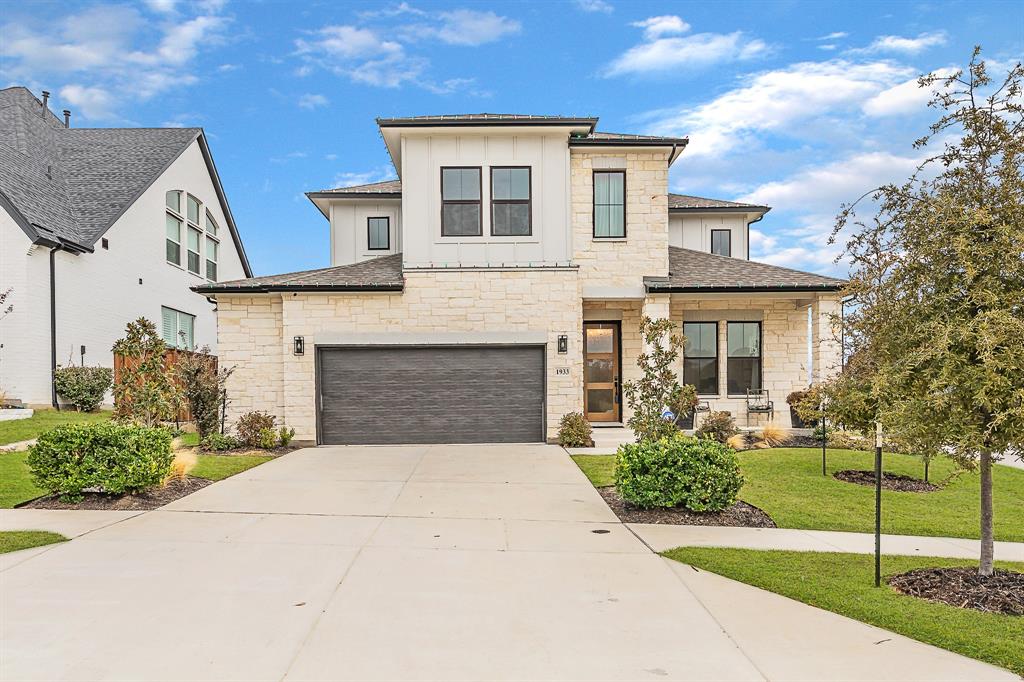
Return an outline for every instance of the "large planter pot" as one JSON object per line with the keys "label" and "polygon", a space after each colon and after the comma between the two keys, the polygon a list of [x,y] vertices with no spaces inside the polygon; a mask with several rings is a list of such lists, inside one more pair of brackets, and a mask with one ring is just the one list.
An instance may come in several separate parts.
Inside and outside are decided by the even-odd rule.
{"label": "large planter pot", "polygon": [[694,425],[694,412],[691,411],[688,415],[680,418],[676,423],[678,428],[682,430],[688,430],[693,429]]}
{"label": "large planter pot", "polygon": [[811,424],[806,423],[802,420],[794,407],[790,406],[789,409],[791,418],[792,428],[813,428],[815,424],[811,423]]}

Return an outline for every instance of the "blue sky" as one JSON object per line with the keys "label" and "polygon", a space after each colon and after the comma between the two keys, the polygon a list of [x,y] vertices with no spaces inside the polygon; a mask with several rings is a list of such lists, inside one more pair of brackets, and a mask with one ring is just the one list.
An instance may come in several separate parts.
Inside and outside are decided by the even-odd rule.
{"label": "blue sky", "polygon": [[690,136],[691,144],[670,173],[671,191],[769,204],[774,208],[753,232],[754,259],[825,273],[842,271],[825,240],[839,205],[886,181],[905,178],[922,154],[910,147],[934,117],[914,81],[918,74],[964,65],[977,42],[994,68],[1003,72],[1024,53],[1024,4],[1013,2],[648,2],[613,0],[567,0],[563,2],[248,2],[151,0],[136,4],[55,2],[6,4],[0,23],[0,83],[53,91],[53,110],[71,109],[77,126],[202,126],[206,132],[256,274],[321,267],[329,263],[327,223],[302,193],[308,190],[389,179],[394,173],[373,120],[377,116],[480,112],[598,115],[601,130]]}

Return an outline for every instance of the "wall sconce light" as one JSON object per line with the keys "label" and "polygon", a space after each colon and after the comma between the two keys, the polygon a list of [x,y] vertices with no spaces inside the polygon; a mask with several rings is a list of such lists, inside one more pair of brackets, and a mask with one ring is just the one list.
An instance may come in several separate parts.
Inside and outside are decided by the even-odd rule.
{"label": "wall sconce light", "polygon": [[557,352],[560,354],[566,354],[568,351],[568,335],[559,335],[557,339]]}
{"label": "wall sconce light", "polygon": [[304,336],[295,336],[293,340],[293,351],[294,355],[298,356],[302,356],[304,353]]}

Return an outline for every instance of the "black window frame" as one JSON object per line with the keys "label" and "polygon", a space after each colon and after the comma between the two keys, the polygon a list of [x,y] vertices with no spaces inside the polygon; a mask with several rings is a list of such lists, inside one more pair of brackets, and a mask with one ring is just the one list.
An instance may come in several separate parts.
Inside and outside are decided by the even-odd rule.
{"label": "black window frame", "polygon": [[[490,234],[494,237],[527,237],[532,236],[532,166],[490,166],[489,170],[490,184],[489,189],[490,209]],[[494,170],[522,170],[524,169],[528,172],[528,196],[527,200],[515,199],[494,199]],[[521,234],[494,234],[494,209],[497,204],[506,205],[527,205],[528,214],[527,233]]]}
{"label": "black window frame", "polygon": [[[683,364],[683,383],[694,385],[698,390],[698,396],[717,397],[721,395],[719,360],[720,360],[719,337],[720,332],[719,321],[692,320],[683,322],[683,335],[686,336],[685,331],[686,324],[702,324],[714,326],[714,356],[690,356],[686,354],[684,347]],[[700,364],[706,364],[706,360],[713,360],[715,384],[715,392],[700,392],[698,384],[686,380],[687,369],[691,361],[704,361]]]}
{"label": "black window frame", "polygon": [[[726,324],[726,395],[730,397],[746,397],[746,391],[742,392],[735,392],[731,390],[730,383],[730,377],[732,376],[731,365],[731,360],[749,360],[756,359],[758,368],[757,377],[757,387],[748,387],[748,390],[763,390],[764,386],[764,379],[763,375],[764,371],[763,359],[764,355],[763,340],[763,322],[751,320],[728,320]],[[758,356],[739,356],[734,358],[729,355],[729,324],[756,324],[758,329]]]}
{"label": "black window frame", "polygon": [[[390,216],[367,216],[367,251],[391,251],[390,234]],[[370,220],[382,220],[386,221],[387,228],[386,235],[387,237],[386,246],[382,247],[375,247],[371,245]]]}
{"label": "black window frame", "polygon": [[[482,166],[441,166],[439,171],[441,204],[440,211],[441,236],[453,238],[478,237],[483,236],[482,227],[482,205],[483,199]],[[445,170],[477,170],[479,194],[478,200],[444,200],[444,174]],[[449,204],[456,205],[478,205],[478,226],[475,234],[446,234],[444,217],[445,213],[444,207]]]}
{"label": "black window frame", "polygon": [[[623,239],[627,238],[627,207],[628,199],[626,170],[622,169],[594,169],[592,172],[592,239]],[[596,199],[596,176],[600,174],[618,174],[622,176],[623,199],[622,204],[622,235],[606,235],[600,236],[596,234],[597,221],[596,218],[597,213],[596,209],[598,205]],[[607,205],[612,206],[615,204],[608,204]]]}
{"label": "black window frame", "polygon": [[[731,257],[732,247],[732,229],[711,229],[711,253],[728,257]],[[727,254],[715,253],[715,237],[716,233],[724,233],[728,236],[726,241],[728,252]]]}

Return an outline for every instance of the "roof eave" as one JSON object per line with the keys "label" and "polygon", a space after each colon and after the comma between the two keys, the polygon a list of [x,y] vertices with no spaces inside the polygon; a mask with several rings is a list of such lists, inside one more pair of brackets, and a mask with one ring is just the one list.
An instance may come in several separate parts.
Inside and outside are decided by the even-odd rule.
{"label": "roof eave", "polygon": [[764,206],[755,206],[718,207],[668,207],[669,213],[758,213],[763,215],[770,211],[772,207]]}
{"label": "roof eave", "polygon": [[594,146],[617,147],[640,146],[673,148],[684,147],[688,144],[688,138],[683,138],[675,139],[667,138],[663,140],[624,140],[602,139],[570,138],[569,142],[569,146]]}
{"label": "roof eave", "polygon": [[287,292],[302,293],[365,292],[404,292],[404,283],[390,283],[377,285],[264,285],[229,287],[202,285],[194,286],[190,288],[197,293],[208,295],[214,295],[227,293],[238,294],[289,293]]}
{"label": "roof eave", "polygon": [[369,198],[376,199],[402,199],[402,192],[340,192],[318,191],[313,191],[305,193],[310,200],[317,199],[365,199]]}
{"label": "roof eave", "polygon": [[197,137],[203,157],[214,185],[222,211],[228,223],[228,227],[240,258],[243,270],[247,277],[254,276],[249,262],[224,190],[205,136],[205,132],[201,128]]}
{"label": "roof eave", "polygon": [[829,292],[843,290],[844,284],[803,285],[783,286],[752,285],[748,286],[690,286],[652,283],[644,283],[647,291],[657,293],[796,293]]}
{"label": "roof eave", "polygon": [[599,119],[590,117],[578,118],[546,119],[513,118],[477,119],[425,119],[403,118],[376,118],[375,121],[379,128],[443,127],[540,126],[567,127],[576,127],[587,126],[592,133]]}

